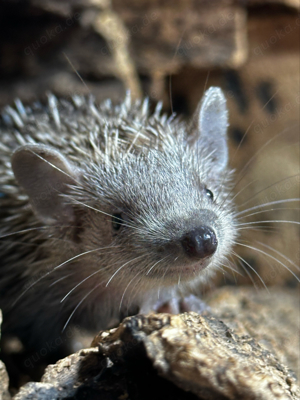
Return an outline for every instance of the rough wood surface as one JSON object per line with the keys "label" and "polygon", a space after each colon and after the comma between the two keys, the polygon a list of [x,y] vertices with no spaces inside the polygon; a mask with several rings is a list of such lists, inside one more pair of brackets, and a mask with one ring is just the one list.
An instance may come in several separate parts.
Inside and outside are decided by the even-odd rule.
{"label": "rough wood surface", "polygon": [[[8,377],[4,363],[0,360],[0,400],[8,400],[11,398],[8,392],[9,379]],[[1,337],[1,332],[2,316],[1,309],[0,311],[0,339]]]}
{"label": "rough wood surface", "polygon": [[[281,318],[280,310],[290,313],[293,305],[292,295],[286,291],[279,292],[275,301],[276,291],[271,298],[262,292],[255,296],[256,290],[247,289],[232,290],[228,288],[217,292],[209,301],[218,316],[208,313],[201,315],[192,312],[178,315],[162,314],[139,315],[125,319],[118,328],[101,332],[92,342],[93,348],[81,351],[60,361],[56,365],[48,366],[41,382],[26,384],[14,400],[33,399],[38,395],[38,399],[94,399],[129,398],[133,400],[167,399],[236,400],[278,400],[299,399],[300,390],[296,383],[295,374],[281,362],[276,352],[282,345],[282,335],[279,326],[275,330],[276,322],[272,321],[268,324],[268,316]],[[283,334],[289,334],[298,322],[292,322],[297,311],[286,319]],[[288,340],[291,349],[295,349],[295,344]],[[255,319],[255,311],[263,316]],[[273,344],[279,342],[278,346]]]}

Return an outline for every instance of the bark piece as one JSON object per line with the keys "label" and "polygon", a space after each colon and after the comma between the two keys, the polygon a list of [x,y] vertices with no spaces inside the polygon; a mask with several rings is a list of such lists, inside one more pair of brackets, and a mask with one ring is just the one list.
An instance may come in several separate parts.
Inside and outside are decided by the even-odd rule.
{"label": "bark piece", "polygon": [[[133,400],[172,399],[231,400],[235,399],[252,400],[277,400],[299,399],[300,391],[292,372],[285,365],[281,364],[278,358],[252,337],[243,334],[239,336],[221,320],[209,314],[201,316],[193,312],[178,315],[158,314],[140,315],[126,318],[116,329],[100,332],[91,345],[99,347],[81,351],[60,361],[55,366],[48,366],[41,383],[31,383],[24,386],[14,400],[33,399],[96,399],[129,398]],[[230,301],[227,305],[227,314],[230,306]]]}
{"label": "bark piece", "polygon": [[300,291],[297,289],[284,289],[276,287],[270,287],[269,289],[255,290],[251,287],[239,287],[237,288],[221,288],[211,295],[207,302],[214,312],[214,314],[230,327],[237,335],[242,336],[247,335],[256,339],[260,345],[264,347],[277,356],[281,363],[289,366],[300,380],[300,340],[299,336],[300,318]]}
{"label": "bark piece", "polygon": [[[0,360],[0,400],[8,400],[11,398],[8,391],[9,380],[4,363]],[[1,309],[0,311],[0,339],[1,337],[1,330],[2,316]]]}

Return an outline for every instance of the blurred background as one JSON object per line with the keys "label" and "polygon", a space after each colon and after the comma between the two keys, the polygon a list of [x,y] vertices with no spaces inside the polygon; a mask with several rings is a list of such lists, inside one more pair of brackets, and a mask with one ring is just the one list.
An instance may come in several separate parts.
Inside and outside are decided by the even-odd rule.
{"label": "blurred background", "polygon": [[[223,282],[230,284],[255,282],[258,286],[262,286],[259,275],[267,286],[278,284],[297,286],[297,279],[282,265],[285,264],[296,275],[300,257],[299,244],[299,224],[260,221],[278,220],[299,221],[299,202],[283,202],[262,207],[264,203],[299,197],[299,55],[300,0],[174,0],[169,2],[160,0],[0,0],[0,108],[19,98],[26,104],[44,98],[47,91],[66,97],[76,94],[92,94],[100,101],[109,97],[115,102],[121,101],[128,87],[135,98],[148,95],[153,103],[163,99],[166,113],[176,112],[185,118],[193,113],[205,89],[213,85],[220,86],[225,92],[230,114],[229,143],[232,167],[236,169],[236,200],[239,211],[258,206],[244,215],[256,213],[242,222],[256,222],[242,231],[241,242],[260,250],[239,246],[235,250],[245,261],[234,257],[236,265],[243,263],[247,270],[242,276],[230,273],[218,276],[213,285]],[[247,264],[256,270],[257,274],[251,270]]]}

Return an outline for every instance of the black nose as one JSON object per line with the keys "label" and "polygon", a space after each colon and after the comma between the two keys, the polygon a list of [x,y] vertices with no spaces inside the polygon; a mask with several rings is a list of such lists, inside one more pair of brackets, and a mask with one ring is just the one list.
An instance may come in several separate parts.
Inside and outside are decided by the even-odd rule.
{"label": "black nose", "polygon": [[181,242],[184,249],[187,255],[191,257],[199,258],[203,258],[207,257],[211,255],[216,251],[218,242],[215,233],[210,227],[206,226],[201,226],[189,232],[182,238]]}

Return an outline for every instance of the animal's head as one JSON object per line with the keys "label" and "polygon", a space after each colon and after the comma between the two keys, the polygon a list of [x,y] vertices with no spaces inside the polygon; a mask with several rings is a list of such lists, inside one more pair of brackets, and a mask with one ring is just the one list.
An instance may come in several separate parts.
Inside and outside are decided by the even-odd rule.
{"label": "animal's head", "polygon": [[76,163],[61,152],[47,145],[36,144],[23,146],[12,155],[12,166],[16,178],[27,194],[36,217],[46,224],[68,226],[68,237],[81,252],[90,252],[90,262],[95,270],[102,268],[108,279],[130,282],[134,277],[153,286],[161,284],[174,286],[178,281],[185,282],[196,281],[209,275],[214,268],[223,264],[236,236],[230,196],[227,139],[226,134],[228,123],[226,101],[221,89],[213,87],[207,90],[190,123],[186,125],[176,120],[148,115],[128,122],[127,127],[122,120],[118,129],[113,128],[105,138],[109,155],[99,148],[98,152],[103,155],[96,160],[91,155],[89,160],[89,148],[79,149],[77,156],[82,158],[82,162]]}

